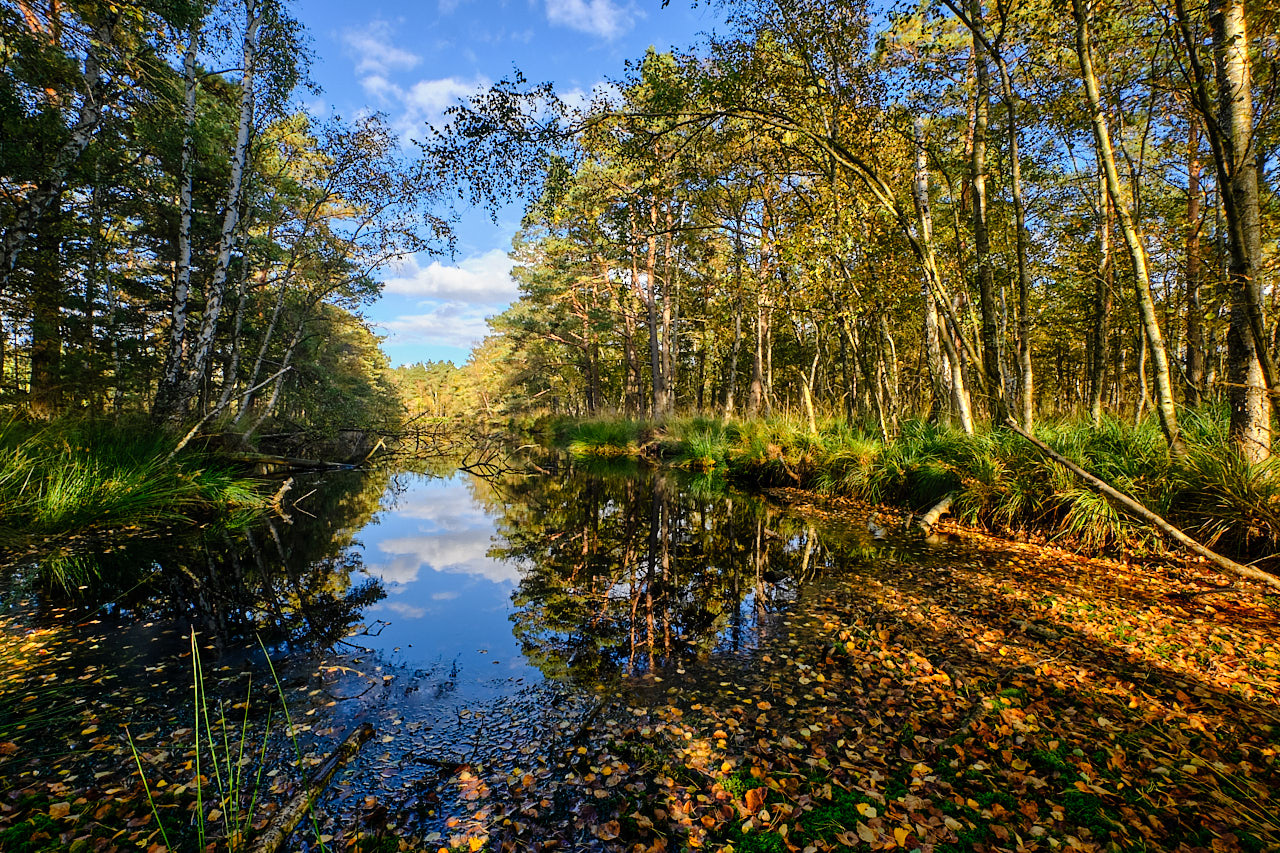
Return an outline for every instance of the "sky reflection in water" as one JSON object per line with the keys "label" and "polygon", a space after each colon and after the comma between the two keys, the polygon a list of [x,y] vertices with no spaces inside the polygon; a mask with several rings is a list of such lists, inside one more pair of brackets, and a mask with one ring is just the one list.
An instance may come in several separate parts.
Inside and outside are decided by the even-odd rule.
{"label": "sky reflection in water", "polygon": [[520,645],[511,632],[512,594],[522,574],[516,564],[489,556],[495,539],[495,517],[474,498],[474,483],[461,473],[444,480],[406,473],[400,476],[400,492],[389,492],[377,522],[364,528],[356,537],[363,554],[363,567],[357,574],[381,580],[387,596],[364,611],[369,633],[353,638],[353,642],[392,655],[404,664],[435,667],[455,661],[463,678],[476,679],[537,675],[520,652]]}

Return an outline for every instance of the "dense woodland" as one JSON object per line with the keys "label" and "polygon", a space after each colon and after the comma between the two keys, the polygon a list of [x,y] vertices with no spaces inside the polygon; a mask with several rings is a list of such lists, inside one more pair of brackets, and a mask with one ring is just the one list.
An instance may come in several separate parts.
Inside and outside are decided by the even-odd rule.
{"label": "dense woodland", "polygon": [[[380,117],[315,119],[297,104],[308,86],[306,33],[280,0],[4,3],[0,52],[0,396],[33,414],[147,412],[157,424],[217,423],[248,437],[270,417],[295,426],[363,425],[409,416],[542,410],[585,413],[843,416],[891,437],[904,417],[928,416],[969,432],[982,423],[1032,425],[1038,416],[1157,418],[1174,457],[1184,450],[1178,413],[1204,404],[1229,407],[1232,443],[1251,461],[1268,457],[1277,341],[1275,195],[1277,13],[1265,3],[978,3],[956,0],[890,9],[816,0],[746,0],[716,4],[729,23],[686,53],[648,53],[577,109],[517,76],[453,110],[452,122],[411,153]],[[359,310],[378,295],[377,270],[397,256],[447,246],[448,224],[431,212],[455,192],[481,204],[530,199],[513,251],[523,294],[462,369],[447,363],[403,367],[394,378]]]}
{"label": "dense woodland", "polygon": [[0,400],[42,418],[67,413],[148,413],[157,423],[184,424],[220,417],[234,432],[250,435],[270,416],[303,425],[378,423],[400,412],[377,340],[359,314],[379,293],[375,272],[396,255],[426,248],[446,233],[442,223],[422,214],[432,183],[381,117],[317,119],[297,105],[307,90],[308,38],[280,0],[142,0],[138,2],[19,2],[0,6]]}
{"label": "dense woodland", "polygon": [[1234,446],[1252,461],[1268,457],[1277,335],[1274,275],[1277,14],[1264,3],[1057,3],[949,0],[887,10],[819,0],[725,2],[730,28],[686,54],[648,53],[581,112],[557,103],[549,89],[510,79],[455,114],[451,135],[432,151],[455,171],[470,175],[477,200],[528,188],[534,198],[514,247],[523,298],[492,322],[496,335],[473,357],[473,375],[506,377],[508,405],[654,416],[689,410],[749,417],[781,412],[810,418],[839,414],[891,437],[905,416],[931,416],[969,432],[982,422],[1032,425],[1038,416],[1157,418],[1174,457],[1184,452],[1178,417],[1185,407],[1228,405]]}

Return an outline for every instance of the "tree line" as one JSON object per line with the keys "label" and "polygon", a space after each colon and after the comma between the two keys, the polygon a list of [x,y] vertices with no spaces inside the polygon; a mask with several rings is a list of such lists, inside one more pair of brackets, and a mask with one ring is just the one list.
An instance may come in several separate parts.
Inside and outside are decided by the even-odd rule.
{"label": "tree line", "polygon": [[580,111],[516,76],[460,108],[430,151],[444,169],[467,178],[474,200],[504,201],[520,191],[532,198],[513,249],[522,298],[494,321],[483,355],[502,369],[508,406],[663,416],[678,410],[753,416],[788,410],[814,420],[824,411],[871,424],[887,438],[907,415],[930,415],[971,433],[983,420],[1030,429],[1038,416],[1157,417],[1172,455],[1185,452],[1178,411],[1203,404],[1229,407],[1231,444],[1250,461],[1269,457],[1277,343],[1274,266],[1277,14],[1242,0],[1124,4],[1102,0],[931,0],[891,12],[833,0],[742,0],[721,3],[729,26],[687,53],[646,53]]}
{"label": "tree line", "polygon": [[436,192],[436,178],[405,151],[383,116],[321,118],[300,105],[301,96],[316,91],[307,76],[311,59],[305,30],[282,0],[125,0],[121,2],[8,0],[0,4],[0,402],[36,414],[145,412],[159,425],[185,426],[217,419],[247,437],[272,416],[294,426],[374,422],[398,410],[386,359],[359,310],[378,296],[377,270],[394,257],[439,245],[449,237],[446,223],[423,212]]}

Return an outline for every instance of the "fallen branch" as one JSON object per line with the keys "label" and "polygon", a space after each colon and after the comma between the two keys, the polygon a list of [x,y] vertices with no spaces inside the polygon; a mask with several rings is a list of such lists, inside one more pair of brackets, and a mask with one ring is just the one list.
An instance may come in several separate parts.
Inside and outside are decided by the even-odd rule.
{"label": "fallen branch", "polygon": [[920,516],[916,523],[926,536],[930,535],[934,526],[941,516],[949,512],[955,496],[953,492],[945,496],[924,514]]}
{"label": "fallen branch", "polygon": [[257,841],[250,849],[250,853],[276,853],[291,834],[304,815],[309,812],[339,768],[355,755],[374,734],[373,725],[364,722],[352,732],[312,775],[304,787],[285,807],[280,810]]}
{"label": "fallen branch", "polygon": [[[206,423],[225,409],[230,400],[218,403],[218,404],[201,418],[197,422],[169,453],[162,462],[167,465],[197,434]],[[247,394],[259,389],[289,371],[292,367],[286,367],[272,376],[243,393]]]}
{"label": "fallen branch", "polygon": [[1226,572],[1264,584],[1274,589],[1280,589],[1280,578],[1250,566],[1240,564],[1208,548],[1195,540],[1135,499],[1125,494],[1096,476],[1086,471],[1019,426],[1010,419],[1005,422],[1007,427],[1035,446],[1049,458],[1113,501],[1129,513],[1145,521],[1184,547]]}

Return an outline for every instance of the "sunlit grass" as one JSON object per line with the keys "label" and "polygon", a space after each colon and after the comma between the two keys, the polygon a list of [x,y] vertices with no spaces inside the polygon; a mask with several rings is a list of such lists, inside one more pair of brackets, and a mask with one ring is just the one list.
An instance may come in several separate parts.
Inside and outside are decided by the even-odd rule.
{"label": "sunlit grass", "polygon": [[189,521],[241,508],[260,507],[264,502],[253,483],[218,465],[215,459],[195,451],[168,458],[173,439],[143,424],[130,426],[69,420],[40,425],[13,420],[0,427],[0,537],[45,536],[132,525]]}

